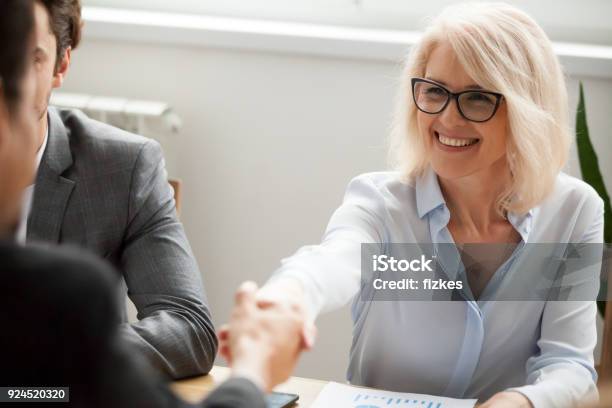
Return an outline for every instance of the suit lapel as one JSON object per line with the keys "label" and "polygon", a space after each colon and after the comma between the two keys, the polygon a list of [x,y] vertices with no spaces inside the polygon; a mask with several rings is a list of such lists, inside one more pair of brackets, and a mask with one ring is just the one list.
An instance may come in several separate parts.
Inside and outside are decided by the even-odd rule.
{"label": "suit lapel", "polygon": [[62,175],[73,163],[67,131],[57,111],[50,107],[48,111],[49,130],[46,150],[41,161],[36,180],[34,195],[27,228],[27,241],[41,241],[59,243],[61,229],[68,200],[75,186],[75,182],[64,177]]}

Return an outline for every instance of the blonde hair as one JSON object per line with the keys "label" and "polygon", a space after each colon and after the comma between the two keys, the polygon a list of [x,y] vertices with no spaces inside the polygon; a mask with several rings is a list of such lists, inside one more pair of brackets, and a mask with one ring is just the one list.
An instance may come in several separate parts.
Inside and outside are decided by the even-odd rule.
{"label": "blonde hair", "polygon": [[507,105],[509,134],[506,153],[512,177],[511,184],[498,199],[499,212],[524,213],[541,202],[552,190],[557,176],[567,160],[571,139],[568,121],[567,91],[561,66],[553,51],[551,42],[535,21],[521,10],[503,3],[464,3],[447,7],[429,26],[420,40],[410,51],[403,70],[401,88],[392,129],[389,154],[393,166],[400,171],[405,180],[413,180],[424,172],[430,161],[427,141],[419,133],[416,120],[417,110],[412,98],[410,77],[424,77],[427,61],[432,51],[441,41],[449,44],[468,75],[486,89],[502,93]]}

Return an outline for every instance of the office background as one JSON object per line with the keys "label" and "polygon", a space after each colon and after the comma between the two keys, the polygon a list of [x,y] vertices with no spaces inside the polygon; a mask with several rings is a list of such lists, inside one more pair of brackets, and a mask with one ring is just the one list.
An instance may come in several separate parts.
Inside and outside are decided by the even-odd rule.
{"label": "office background", "polygon": [[[410,42],[411,35],[388,31],[368,38],[366,31],[327,31],[317,36],[316,27],[301,32],[290,24],[282,34],[278,25],[254,34],[230,24],[216,32],[202,20],[163,19],[155,26],[132,22],[116,23],[126,15],[86,8],[84,42],[73,55],[73,65],[62,91],[138,99],[161,100],[172,106],[184,123],[179,134],[169,137],[166,148],[172,151],[168,157],[171,176],[183,179],[183,206],[181,216],[202,271],[210,305],[217,326],[228,319],[235,287],[246,278],[263,283],[283,258],[290,255],[302,245],[319,241],[332,211],[340,204],[347,182],[358,173],[386,169],[386,140],[400,73],[402,41]],[[584,83],[588,123],[608,190],[612,192],[612,39],[607,45],[605,33],[612,33],[612,23],[597,22],[592,31],[567,28],[565,41],[598,43],[597,47],[575,51],[565,47],[571,112],[576,110],[579,80]],[[351,326],[348,307],[318,319],[320,334],[316,350],[304,355],[295,374],[324,379],[343,380],[350,346]],[[566,172],[580,176],[574,151]],[[611,7],[600,1],[586,1],[603,12]],[[210,34],[210,40],[198,41],[198,35]],[[397,20],[383,28],[397,30]],[[84,4],[113,5],[100,0]],[[592,12],[590,18],[595,19],[602,13]],[[565,31],[556,29],[560,37]]]}

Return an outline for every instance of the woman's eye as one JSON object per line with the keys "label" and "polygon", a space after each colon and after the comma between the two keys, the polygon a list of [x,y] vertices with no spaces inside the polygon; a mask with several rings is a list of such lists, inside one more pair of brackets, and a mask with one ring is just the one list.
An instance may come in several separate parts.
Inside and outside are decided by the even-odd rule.
{"label": "woman's eye", "polygon": [[493,104],[494,102],[490,96],[485,94],[479,93],[472,93],[468,95],[468,99],[470,102],[489,103]]}
{"label": "woman's eye", "polygon": [[431,87],[427,89],[426,90],[426,94],[429,95],[436,96],[440,96],[445,95],[445,91],[442,89],[438,87]]}

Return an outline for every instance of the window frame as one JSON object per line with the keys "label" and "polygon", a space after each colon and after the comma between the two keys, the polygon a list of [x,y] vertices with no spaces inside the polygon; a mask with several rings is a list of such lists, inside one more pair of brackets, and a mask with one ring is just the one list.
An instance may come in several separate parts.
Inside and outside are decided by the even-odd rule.
{"label": "window frame", "polygon": [[[425,2],[411,2],[408,8],[405,0],[250,0],[246,2],[242,0],[177,0],[170,2],[163,0],[83,0],[83,6],[90,6],[116,8],[225,17],[247,19],[283,21],[389,30],[400,30],[415,31],[422,30],[428,19],[438,13],[444,6],[458,2],[458,0],[429,0]],[[612,1],[600,0],[538,0],[537,2],[525,0],[505,0],[529,13],[537,20],[553,41],[570,42],[605,45],[612,45],[612,20],[608,18],[612,13]]]}

